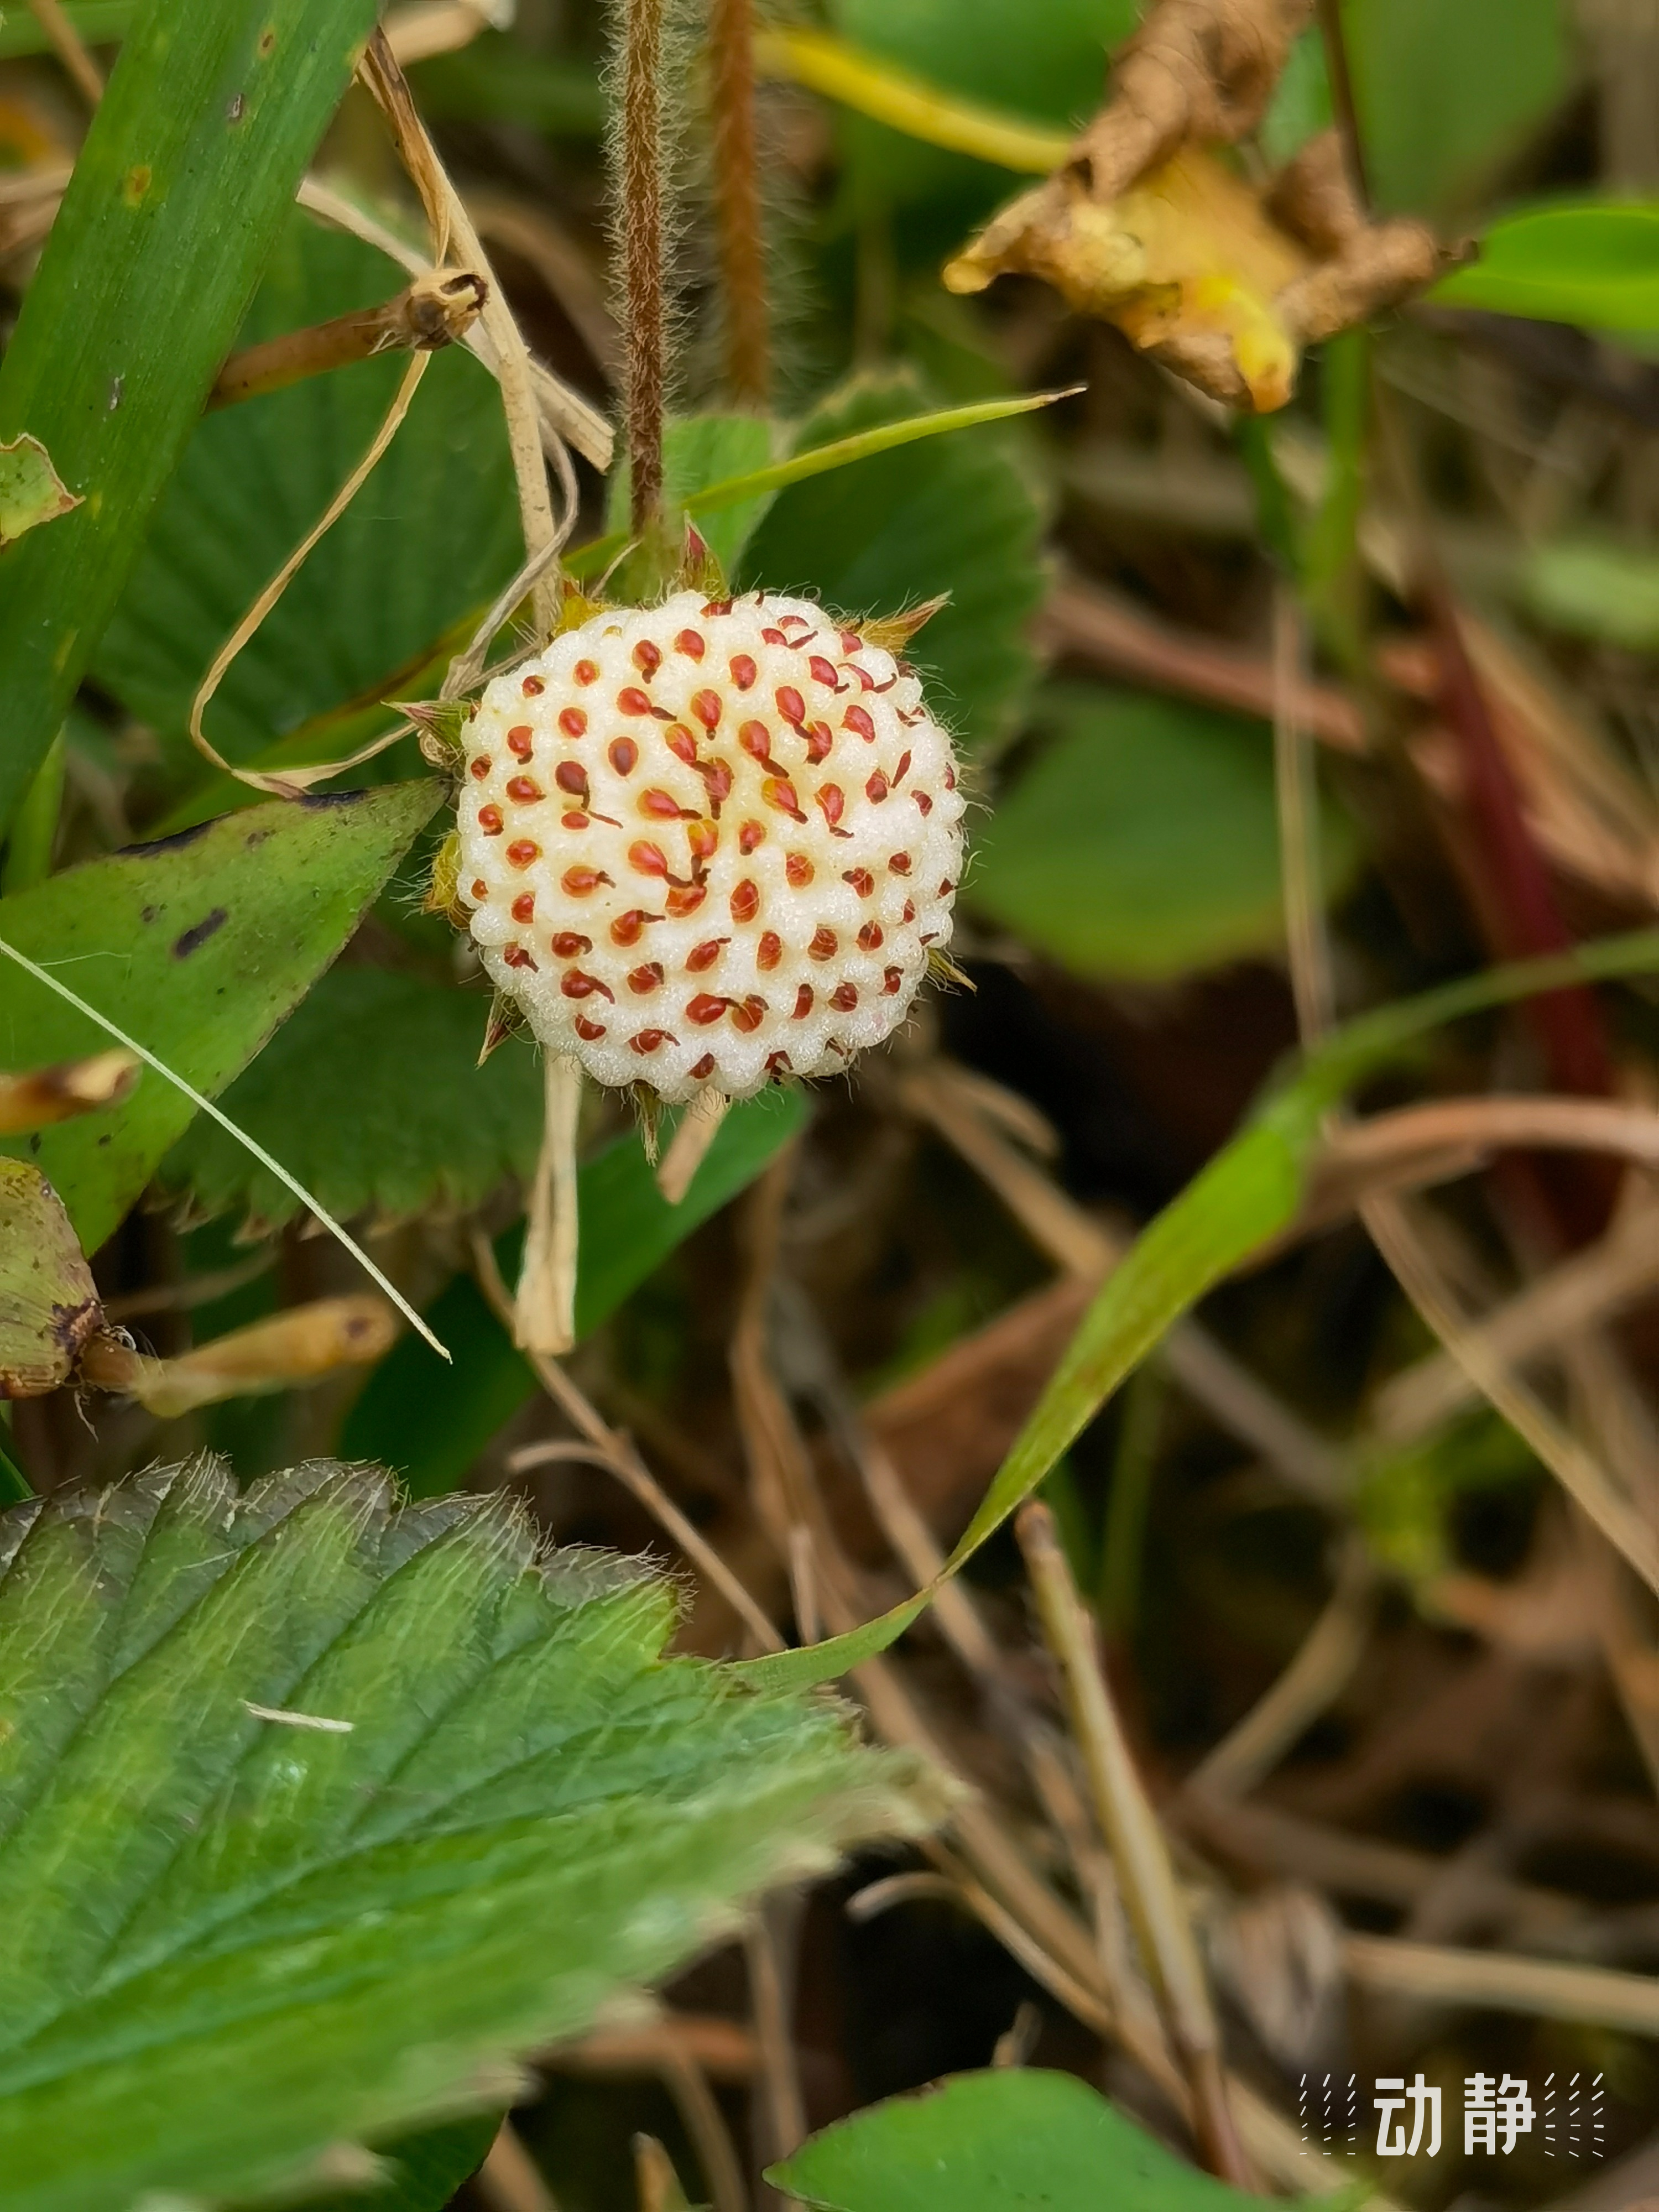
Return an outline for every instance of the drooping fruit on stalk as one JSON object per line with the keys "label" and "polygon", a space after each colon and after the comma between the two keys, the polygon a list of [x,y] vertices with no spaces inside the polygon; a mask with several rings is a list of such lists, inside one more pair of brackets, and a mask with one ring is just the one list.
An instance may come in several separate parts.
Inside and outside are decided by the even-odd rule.
{"label": "drooping fruit on stalk", "polygon": [[763,592],[728,599],[682,589],[653,608],[601,608],[489,687],[464,731],[454,892],[489,975],[549,1051],[571,1056],[603,1085],[647,1085],[665,1102],[750,1096],[773,1079],[843,1072],[856,1054],[892,1034],[948,940],[963,857],[962,799],[950,737],[927,708],[918,679],[892,652],[916,622],[848,629],[810,600]]}

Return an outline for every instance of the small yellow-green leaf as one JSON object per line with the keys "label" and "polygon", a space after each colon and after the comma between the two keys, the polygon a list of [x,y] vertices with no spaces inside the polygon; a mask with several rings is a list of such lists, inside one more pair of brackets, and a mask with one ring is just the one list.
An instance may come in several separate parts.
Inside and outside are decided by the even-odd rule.
{"label": "small yellow-green leaf", "polygon": [[1586,199],[1520,210],[1495,222],[1482,239],[1480,259],[1443,278],[1430,296],[1433,305],[1459,307],[1608,331],[1649,331],[1659,327],[1659,204]]}
{"label": "small yellow-green leaf", "polygon": [[70,492],[57,474],[46,447],[27,433],[11,442],[0,442],[0,549],[22,536],[26,532],[66,513],[81,504],[81,495]]}

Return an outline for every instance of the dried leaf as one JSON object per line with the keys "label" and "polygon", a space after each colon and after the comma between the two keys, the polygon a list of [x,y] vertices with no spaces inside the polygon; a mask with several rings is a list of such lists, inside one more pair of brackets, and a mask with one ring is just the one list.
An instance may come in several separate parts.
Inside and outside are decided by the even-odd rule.
{"label": "dried leaf", "polygon": [[1112,321],[1132,342],[1224,404],[1263,413],[1282,407],[1291,395],[1303,346],[1330,337],[1431,281],[1449,260],[1426,228],[1408,220],[1367,226],[1348,185],[1334,132],[1310,140],[1266,195],[1217,158],[1215,146],[1237,139],[1261,121],[1293,41],[1311,13],[1310,0],[1161,0],[1115,60],[1113,100],[1079,138],[1068,162],[1006,208],[944,270],[949,289],[976,293],[1002,272],[1035,275],[1053,285],[1076,312]]}
{"label": "dried leaf", "polygon": [[130,1051],[118,1048],[16,1074],[0,1073],[0,1135],[11,1135],[40,1128],[125,1100],[137,1081],[142,1064]]}
{"label": "dried leaf", "polygon": [[27,531],[64,514],[82,504],[81,495],[70,493],[58,477],[44,445],[27,433],[10,443],[0,442],[0,548],[21,537]]}
{"label": "dried leaf", "polygon": [[87,1348],[82,1378],[97,1387],[128,1393],[159,1418],[168,1419],[234,1397],[266,1394],[318,1382],[345,1365],[373,1364],[389,1349],[398,1333],[398,1316],[386,1299],[368,1293],[322,1299],[295,1307],[168,1360],[143,1358],[112,1336],[94,1340]]}
{"label": "dried leaf", "polygon": [[65,1383],[79,1354],[101,1319],[101,1310],[91,1273],[62,1203],[40,1170],[26,1163],[0,1158],[0,1398],[42,1396]]}

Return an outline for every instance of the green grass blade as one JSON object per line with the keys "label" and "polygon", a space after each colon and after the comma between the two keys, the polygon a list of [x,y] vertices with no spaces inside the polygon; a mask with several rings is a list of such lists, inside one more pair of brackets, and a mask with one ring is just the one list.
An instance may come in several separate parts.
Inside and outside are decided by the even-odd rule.
{"label": "green grass blade", "polygon": [[[87,43],[97,45],[119,40],[125,34],[135,11],[133,0],[64,0],[64,12],[74,27]],[[27,7],[7,9],[0,20],[0,59],[50,51],[49,42],[33,13]]]}
{"label": "green grass blade", "polygon": [[[1554,988],[1659,969],[1659,930],[1646,930],[1589,945],[1575,951],[1492,969],[1360,1018],[1338,1032],[1287,1080],[1272,1089],[1240,1132],[1148,1226],[1103,1285],[938,1580],[951,1577],[1037,1486],[1071,1443],[1176,1321],[1251,1254],[1290,1224],[1297,1212],[1323,1115],[1360,1080],[1408,1052],[1434,1029],[1467,1015]],[[832,1678],[887,1648],[931,1603],[937,1582],[870,1623],[811,1646],[740,1662],[746,1678],[769,1686],[797,1687]]]}
{"label": "green grass blade", "polygon": [[134,22],[87,139],[0,370],[0,439],[30,434],[42,441],[80,507],[0,555],[0,662],[8,677],[0,727],[0,830],[7,824],[46,753],[138,552],[152,512],[243,318],[269,248],[378,12],[372,0],[195,0],[185,12],[173,0],[149,0]]}
{"label": "green grass blade", "polygon": [[[1018,394],[908,416],[819,446],[810,447],[767,466],[725,479],[685,496],[684,509],[693,516],[713,513],[771,495],[793,485],[915,441],[997,422],[1036,410],[1071,395],[1072,388],[1034,394]],[[627,544],[623,532],[613,532],[572,552],[566,565],[579,579],[597,575]]]}

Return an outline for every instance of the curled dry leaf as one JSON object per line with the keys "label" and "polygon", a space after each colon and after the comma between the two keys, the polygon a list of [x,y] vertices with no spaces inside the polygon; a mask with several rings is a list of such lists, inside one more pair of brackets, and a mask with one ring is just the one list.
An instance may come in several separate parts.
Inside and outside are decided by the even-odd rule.
{"label": "curled dry leaf", "polygon": [[1213,150],[1259,123],[1293,38],[1312,11],[1306,0],[1162,0],[1115,62],[1113,100],[1080,137],[1066,166],[1008,205],[944,270],[949,289],[976,293],[1003,272],[1034,275],[1052,284],[1077,312],[1113,322],[1137,345],[1223,404],[1261,413],[1283,406],[1292,392],[1302,350],[1426,285],[1451,258],[1423,225],[1405,220],[1368,224],[1348,182],[1336,133],[1322,133],[1262,191],[1226,165]]}
{"label": "curled dry leaf", "polygon": [[347,1365],[373,1363],[389,1349],[398,1333],[398,1317],[387,1301],[368,1293],[326,1298],[289,1310],[168,1360],[144,1357],[120,1335],[106,1331],[86,1342],[78,1379],[94,1388],[131,1395],[158,1418],[171,1419],[223,1400],[305,1386]]}
{"label": "curled dry leaf", "polygon": [[0,1158],[0,1398],[22,1398],[46,1395],[67,1381],[82,1351],[101,1321],[101,1310],[91,1273],[62,1203],[40,1170],[27,1163]]}
{"label": "curled dry leaf", "polygon": [[58,475],[46,447],[35,438],[26,433],[9,443],[0,442],[0,548],[9,544],[35,526],[60,516],[82,503],[80,495],[70,492]]}
{"label": "curled dry leaf", "polygon": [[15,1074],[0,1072],[0,1135],[11,1135],[41,1127],[125,1100],[137,1081],[142,1064],[134,1054],[119,1048]]}
{"label": "curled dry leaf", "polygon": [[462,340],[480,316],[488,296],[488,283],[477,272],[467,269],[445,268],[428,271],[389,301],[279,336],[238,351],[226,362],[209,398],[210,409],[231,404],[283,387],[307,377],[393,350],[434,351]]}

